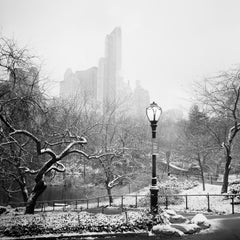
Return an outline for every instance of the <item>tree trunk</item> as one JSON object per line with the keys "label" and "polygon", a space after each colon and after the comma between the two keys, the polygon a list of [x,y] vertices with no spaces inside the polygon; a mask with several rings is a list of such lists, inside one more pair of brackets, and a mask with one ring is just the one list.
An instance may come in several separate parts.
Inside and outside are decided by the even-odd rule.
{"label": "tree trunk", "polygon": [[229,173],[231,169],[230,165],[231,163],[232,158],[231,157],[229,154],[228,150],[227,153],[225,167],[223,179],[223,183],[221,191],[221,193],[227,193],[228,189],[228,183]]}
{"label": "tree trunk", "polygon": [[113,202],[112,193],[111,192],[111,188],[107,187],[107,192],[109,199],[109,205],[111,206]]}
{"label": "tree trunk", "polygon": [[167,151],[166,154],[167,170],[167,175],[170,176],[170,161],[171,151]]}
{"label": "tree trunk", "polygon": [[25,214],[34,214],[34,213],[36,202],[38,198],[45,190],[47,186],[43,179],[42,179],[38,182],[37,182],[35,186],[29,196],[28,199],[25,211]]}
{"label": "tree trunk", "polygon": [[25,186],[21,186],[21,190],[24,203],[27,203],[28,197],[28,191],[26,185]]}
{"label": "tree trunk", "polygon": [[26,184],[26,180],[25,176],[18,167],[18,171],[20,176],[21,181],[18,181],[18,182],[20,186],[23,199],[24,203],[27,203],[28,197],[28,190]]}
{"label": "tree trunk", "polygon": [[199,164],[201,177],[202,181],[203,191],[205,191],[205,181],[203,167],[201,160],[201,157],[199,153],[198,155],[198,162]]}
{"label": "tree trunk", "polygon": [[222,162],[218,162],[216,165],[216,169],[214,179],[214,181],[217,181],[218,177],[219,177],[220,169]]}

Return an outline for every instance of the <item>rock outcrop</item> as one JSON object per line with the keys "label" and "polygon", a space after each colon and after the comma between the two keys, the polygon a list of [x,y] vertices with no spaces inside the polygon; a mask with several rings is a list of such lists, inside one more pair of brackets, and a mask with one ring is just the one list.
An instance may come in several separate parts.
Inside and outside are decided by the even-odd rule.
{"label": "rock outcrop", "polygon": [[165,210],[157,216],[155,217],[158,218],[165,219],[164,223],[154,225],[149,233],[149,235],[165,236],[176,236],[180,237],[184,235],[185,234],[194,234],[199,232],[203,229],[209,228],[211,225],[208,219],[202,214],[198,214],[196,215],[190,220],[183,216],[178,214],[173,210]]}

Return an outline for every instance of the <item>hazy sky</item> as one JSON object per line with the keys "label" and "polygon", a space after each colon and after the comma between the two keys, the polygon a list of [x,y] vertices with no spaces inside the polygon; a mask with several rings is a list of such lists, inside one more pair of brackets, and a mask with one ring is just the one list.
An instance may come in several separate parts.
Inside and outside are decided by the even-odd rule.
{"label": "hazy sky", "polygon": [[[227,69],[236,64],[240,64],[240,1],[236,0],[129,0],[0,0],[0,32],[9,37],[13,37],[22,45],[26,45],[30,48],[45,61],[45,69],[52,79],[59,81],[63,80],[63,75],[66,69],[70,67],[74,70],[83,70],[92,66],[97,66],[99,58],[104,56],[104,44],[105,36],[118,26],[122,27],[123,55],[123,75],[125,80],[129,80],[133,88],[136,80],[140,80],[143,87],[149,90],[151,101],[155,100],[163,109],[174,108],[181,108],[186,109],[190,104],[186,101],[187,93],[192,81],[201,79],[205,76],[218,71]],[[58,88],[51,90],[56,93]]]}

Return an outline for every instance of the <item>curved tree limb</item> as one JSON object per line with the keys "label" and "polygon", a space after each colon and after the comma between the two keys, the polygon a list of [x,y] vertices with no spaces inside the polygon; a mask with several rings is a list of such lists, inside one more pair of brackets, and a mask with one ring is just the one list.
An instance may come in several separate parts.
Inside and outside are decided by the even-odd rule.
{"label": "curved tree limb", "polygon": [[117,185],[118,185],[120,181],[125,179],[129,181],[131,180],[126,176],[124,175],[120,175],[122,176],[118,176],[108,183],[108,187],[111,188],[112,188]]}
{"label": "curved tree limb", "polygon": [[57,172],[65,172],[66,170],[66,168],[62,163],[56,162],[56,165],[51,166],[47,171],[46,173],[47,173],[53,170]]}
{"label": "curved tree limb", "polygon": [[20,167],[18,168],[24,171],[24,173],[27,173],[33,175],[37,174],[39,171],[40,170],[32,170],[27,167],[23,166],[25,167]]}

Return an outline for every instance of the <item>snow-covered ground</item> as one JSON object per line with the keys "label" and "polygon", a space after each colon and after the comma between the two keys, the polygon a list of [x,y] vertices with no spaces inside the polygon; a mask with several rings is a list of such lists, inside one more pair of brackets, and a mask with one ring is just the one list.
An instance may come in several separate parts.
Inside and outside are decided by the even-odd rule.
{"label": "snow-covered ground", "polygon": [[203,191],[203,188],[201,182],[199,185],[191,189],[185,190],[180,194],[209,194],[207,193],[212,194],[221,194],[221,185],[215,185],[209,184],[205,184],[205,191]]}
{"label": "snow-covered ground", "polygon": [[[223,196],[210,196],[215,194],[220,195],[221,191],[221,185],[216,185],[206,184],[205,187],[205,191],[203,191],[202,186],[202,184],[199,184],[199,185],[193,188],[188,190],[184,190],[181,194],[187,195],[188,209],[189,207],[188,211],[207,211],[208,209],[208,197],[206,196],[188,196],[191,195],[196,195],[194,194],[204,195],[209,194],[209,209],[215,213],[224,214],[228,214],[232,213],[232,208],[231,199],[225,199],[227,198]],[[180,210],[178,211],[186,210],[186,199],[187,198],[183,197],[184,201],[181,204],[177,205],[172,205],[168,207],[171,208],[175,210]],[[240,213],[240,205],[234,205],[234,212],[239,213]]]}

